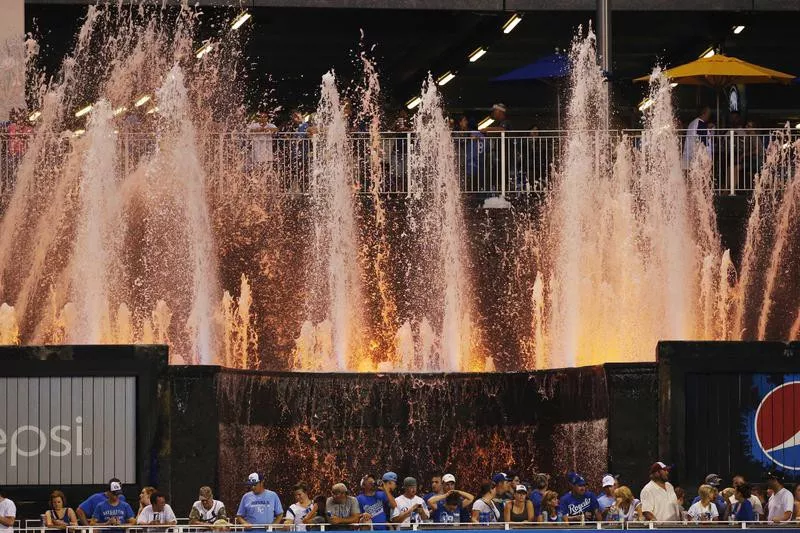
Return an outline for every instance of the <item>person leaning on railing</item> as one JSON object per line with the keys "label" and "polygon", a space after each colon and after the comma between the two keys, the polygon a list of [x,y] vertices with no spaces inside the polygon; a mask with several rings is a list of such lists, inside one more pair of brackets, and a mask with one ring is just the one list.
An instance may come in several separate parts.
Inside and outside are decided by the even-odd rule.
{"label": "person leaning on railing", "polygon": [[7,497],[5,490],[0,486],[0,531],[12,531],[16,518],[16,507],[13,501]]}
{"label": "person leaning on railing", "polygon": [[189,525],[204,525],[213,524],[219,521],[228,521],[228,517],[226,509],[223,502],[214,499],[212,489],[208,486],[204,486],[199,489],[198,500],[194,502],[189,513]]}
{"label": "person leaning on railing", "polygon": [[111,482],[109,488],[107,500],[99,503],[95,508],[90,521],[90,525],[106,525],[117,526],[127,524],[134,524],[136,521],[132,508],[127,502],[121,499],[122,489],[121,483],[117,482]]}
{"label": "person leaning on railing", "polygon": [[52,528],[65,528],[68,526],[76,526],[78,522],[76,514],[74,510],[66,506],[66,499],[62,491],[56,490],[51,493],[49,501],[50,508],[44,513],[44,526]]}
{"label": "person leaning on railing", "polygon": [[155,492],[150,496],[151,504],[144,508],[137,518],[136,523],[140,525],[177,525],[177,519],[170,505],[166,503],[166,496],[160,492]]}
{"label": "person leaning on railing", "polygon": [[[81,503],[76,510],[77,519],[81,525],[88,525],[90,520],[94,513],[95,508],[101,503],[107,501],[111,489],[109,488],[115,483],[120,485],[120,480],[115,477],[110,479],[108,487],[105,491],[92,494]],[[122,501],[126,501],[125,496],[120,494],[119,499]]]}

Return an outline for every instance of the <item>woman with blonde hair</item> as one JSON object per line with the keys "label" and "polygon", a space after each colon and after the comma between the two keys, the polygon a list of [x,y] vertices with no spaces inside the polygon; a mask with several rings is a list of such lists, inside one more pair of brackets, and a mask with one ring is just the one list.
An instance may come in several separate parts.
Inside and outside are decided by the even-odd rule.
{"label": "woman with blonde hair", "polygon": [[49,501],[50,507],[45,514],[45,526],[49,528],[59,528],[63,529],[69,526],[76,526],[78,522],[76,514],[73,509],[66,506],[66,498],[61,490],[56,490],[51,493]]}
{"label": "woman with blonde hair", "polygon": [[559,522],[563,520],[558,511],[559,505],[559,499],[558,494],[554,491],[548,490],[543,493],[541,507],[541,513],[539,516],[539,521],[546,522]]}
{"label": "woman with blonde hair", "polygon": [[155,488],[151,486],[146,486],[142,488],[139,497],[139,507],[136,516],[137,519],[144,509],[147,506],[151,505],[151,495],[156,492]]}
{"label": "woman with blonde hair", "polygon": [[716,492],[712,486],[706,484],[699,486],[698,493],[700,499],[689,508],[688,515],[694,521],[701,522],[713,521],[719,519],[719,513],[714,503],[714,499]]}
{"label": "woman with blonde hair", "polygon": [[609,520],[638,521],[642,521],[641,502],[633,496],[632,492],[628,486],[621,486],[614,490],[615,501],[608,513]]}

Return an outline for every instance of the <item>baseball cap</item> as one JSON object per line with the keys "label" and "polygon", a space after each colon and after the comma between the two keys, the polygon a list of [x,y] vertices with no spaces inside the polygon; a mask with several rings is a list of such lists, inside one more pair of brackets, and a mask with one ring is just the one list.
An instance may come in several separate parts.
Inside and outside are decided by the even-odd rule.
{"label": "baseball cap", "polygon": [[492,479],[492,482],[496,484],[502,482],[506,481],[510,481],[513,480],[505,473],[501,472],[493,475],[491,479]]}
{"label": "baseball cap", "polygon": [[395,482],[399,479],[396,473],[390,471],[385,473],[382,477],[382,481],[387,482],[393,481]]}
{"label": "baseball cap", "polygon": [[442,481],[443,483],[447,483],[450,482],[455,483],[456,480],[454,475],[450,474],[446,474],[442,477]]}
{"label": "baseball cap", "polygon": [[515,492],[522,492],[527,494],[527,488],[525,485],[519,484],[521,485],[517,485],[515,489]]}
{"label": "baseball cap", "polygon": [[669,470],[672,468],[671,467],[660,461],[654,462],[651,466],[649,471],[651,474],[661,470]]}
{"label": "baseball cap", "polygon": [[493,110],[499,110],[504,112],[507,111],[507,107],[502,103],[495,103],[492,107]]}
{"label": "baseball cap", "polygon": [[346,485],[343,483],[337,483],[332,486],[332,492],[337,493],[348,493],[348,489]]}
{"label": "baseball cap", "polygon": [[403,482],[403,486],[406,487],[417,486],[417,481],[415,478],[411,477],[406,477]]}
{"label": "baseball cap", "polygon": [[708,475],[705,478],[705,484],[709,485],[713,487],[719,487],[722,481],[722,478],[718,475],[713,473]]}
{"label": "baseball cap", "polygon": [[767,472],[764,476],[765,479],[775,479],[778,481],[783,482],[785,478],[784,474],[781,472],[776,470],[772,470]]}
{"label": "baseball cap", "polygon": [[616,477],[610,474],[606,474],[602,479],[602,487],[604,487],[613,486],[616,482]]}
{"label": "baseball cap", "polygon": [[122,487],[120,483],[116,481],[114,481],[110,483],[109,487],[109,491],[115,494],[120,494],[122,491]]}
{"label": "baseball cap", "polygon": [[260,482],[264,481],[264,478],[258,473],[251,473],[248,477],[246,484],[253,486]]}
{"label": "baseball cap", "polygon": [[567,479],[569,484],[579,486],[585,486],[586,482],[584,478],[579,474],[575,472],[571,472],[567,474]]}

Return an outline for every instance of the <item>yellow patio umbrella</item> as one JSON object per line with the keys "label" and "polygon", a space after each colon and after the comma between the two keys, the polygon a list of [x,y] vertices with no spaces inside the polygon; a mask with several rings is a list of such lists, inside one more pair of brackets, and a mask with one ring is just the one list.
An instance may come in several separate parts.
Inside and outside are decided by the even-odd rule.
{"label": "yellow patio umbrella", "polygon": [[[719,120],[719,91],[729,86],[739,84],[789,84],[795,76],[750,63],[737,58],[720,54],[716,54],[710,57],[705,57],[664,71],[664,75],[671,81],[681,84],[707,86],[717,90],[717,120]],[[649,81],[650,75],[637,78],[633,81],[640,82]]]}

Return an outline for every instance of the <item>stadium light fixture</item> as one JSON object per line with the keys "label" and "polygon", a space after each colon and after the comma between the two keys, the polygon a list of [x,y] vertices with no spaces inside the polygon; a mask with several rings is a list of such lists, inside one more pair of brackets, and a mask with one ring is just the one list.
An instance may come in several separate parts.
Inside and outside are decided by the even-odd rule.
{"label": "stadium light fixture", "polygon": [[444,86],[455,78],[455,74],[451,71],[449,71],[437,78],[437,85],[442,86]]}
{"label": "stadium light fixture", "polygon": [[671,88],[674,88],[678,86],[678,83],[676,82],[671,82],[670,85]]}
{"label": "stadium light fixture", "polygon": [[79,118],[89,113],[93,108],[93,106],[94,105],[90,104],[82,108],[75,112],[75,118]]}
{"label": "stadium light fixture", "polygon": [[197,50],[196,54],[196,58],[198,59],[202,59],[202,58],[213,50],[213,44],[209,42],[206,42],[202,47]]}
{"label": "stadium light fixture", "polygon": [[410,110],[415,108],[420,104],[422,100],[421,96],[416,96],[410,100],[406,103],[406,108]]}
{"label": "stadium light fixture", "polygon": [[150,101],[151,97],[150,95],[145,95],[137,99],[135,103],[135,107],[140,107],[149,101]]}
{"label": "stadium light fixture", "polygon": [[521,22],[522,18],[521,16],[515,13],[504,25],[502,29],[504,34],[508,34]]}
{"label": "stadium light fixture", "polygon": [[38,110],[31,113],[28,118],[28,121],[33,122],[35,122],[41,115],[41,111],[38,111]]}
{"label": "stadium light fixture", "polygon": [[494,123],[494,119],[489,116],[485,118],[478,124],[478,130],[482,130],[488,127]]}
{"label": "stadium light fixture", "polygon": [[713,47],[709,47],[702,53],[700,57],[703,58],[708,58],[712,57],[717,54]]}
{"label": "stadium light fixture", "polygon": [[246,22],[250,19],[252,15],[248,11],[244,11],[237,16],[234,20],[231,25],[231,30],[237,30]]}
{"label": "stadium light fixture", "polygon": [[647,97],[639,104],[638,109],[641,112],[643,112],[654,104],[654,100],[648,97]]}
{"label": "stadium light fixture", "polygon": [[737,35],[743,32],[745,28],[745,26],[743,25],[738,25],[733,27],[733,33]]}
{"label": "stadium light fixture", "polygon": [[479,47],[471,53],[468,57],[470,62],[475,62],[479,60],[482,56],[486,54],[486,49],[482,48],[484,47]]}

